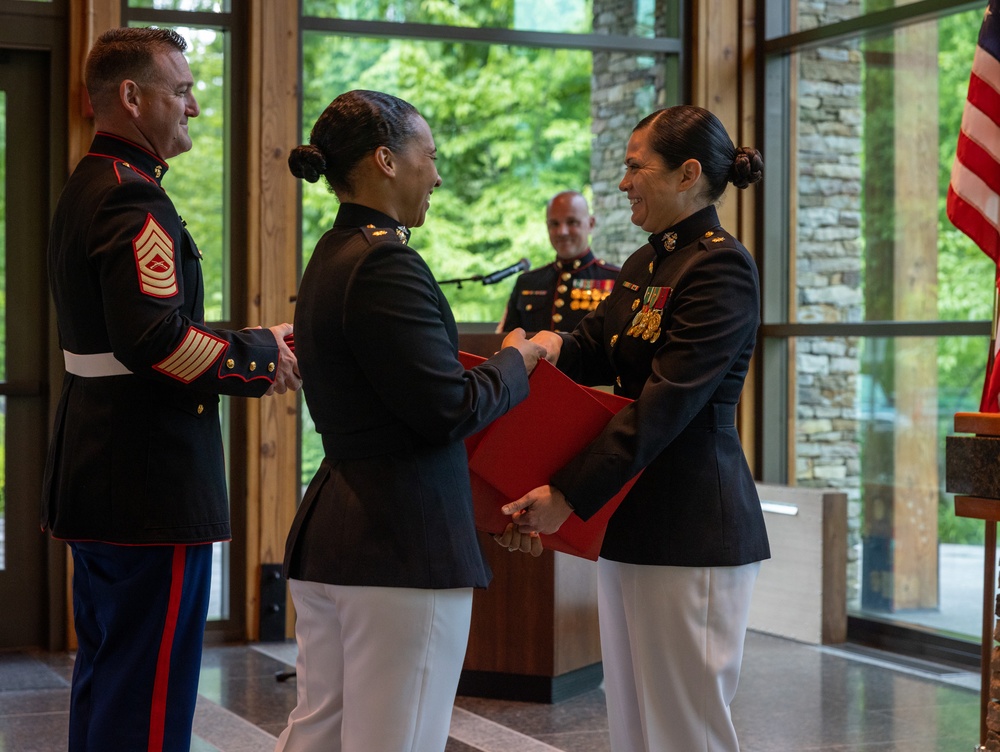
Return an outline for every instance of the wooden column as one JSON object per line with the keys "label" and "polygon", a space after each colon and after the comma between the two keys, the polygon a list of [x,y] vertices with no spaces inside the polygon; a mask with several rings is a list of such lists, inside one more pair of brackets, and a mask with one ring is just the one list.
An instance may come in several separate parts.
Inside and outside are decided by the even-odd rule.
{"label": "wooden column", "polygon": [[[691,68],[691,103],[708,109],[720,119],[736,146],[759,147],[755,126],[756,111],[755,68],[755,3],[751,0],[693,0],[691,7],[691,36],[685,40],[690,52]],[[756,228],[756,187],[740,190],[729,186],[719,209],[721,224],[743,242],[755,258],[760,250],[755,248]],[[750,466],[755,467],[756,368],[751,364],[739,406],[738,421],[742,443]],[[768,175],[765,155],[765,180]]]}
{"label": "wooden column", "polygon": [[106,30],[121,25],[121,4],[119,0],[83,0],[83,2],[69,2],[69,42],[70,46],[68,85],[68,126],[69,140],[67,174],[72,171],[89,147],[94,135],[94,120],[84,82],[84,73],[86,58],[97,37]]}
{"label": "wooden column", "polygon": [[[297,188],[287,166],[288,152],[300,142],[298,127],[298,63],[299,57],[298,0],[249,0],[250,51],[248,113],[248,183],[246,192],[248,253],[248,321],[267,326],[294,319],[292,299],[297,289],[297,241],[298,233]],[[247,481],[247,639],[259,637],[259,596],[261,564],[282,562],[285,538],[298,503],[299,476],[297,442],[297,395],[289,393],[248,402]]]}
{"label": "wooden column", "polygon": [[[935,153],[938,147],[937,109],[925,104],[937,101],[937,27],[933,24],[918,24],[895,31],[894,81],[895,139],[894,147],[895,193],[895,226],[893,298],[893,319],[901,321],[924,321],[937,319],[937,184],[926,179],[926,168],[912,155]],[[893,555],[893,609],[933,608],[938,606],[938,560],[937,367],[937,342],[932,338],[902,338],[896,340],[894,377],[897,414],[911,421],[907,429],[894,432]]]}

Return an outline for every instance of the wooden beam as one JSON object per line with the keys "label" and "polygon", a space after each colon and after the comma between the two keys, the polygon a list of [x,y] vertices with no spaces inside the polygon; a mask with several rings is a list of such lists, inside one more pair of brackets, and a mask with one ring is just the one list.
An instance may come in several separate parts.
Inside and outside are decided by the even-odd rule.
{"label": "wooden beam", "polygon": [[[288,152],[299,143],[298,118],[299,0],[249,0],[250,46],[248,128],[249,138],[247,202],[248,274],[248,321],[268,326],[293,319],[294,307],[291,301],[297,287],[297,189],[287,166]],[[297,447],[297,395],[288,393],[248,403],[247,474],[247,639],[258,638],[260,565],[282,561],[285,538],[295,511],[300,486]]]}
{"label": "wooden beam", "polygon": [[[87,152],[94,137],[94,120],[84,81],[85,65],[88,54],[96,39],[104,30],[121,25],[121,0],[84,0],[84,2],[69,2],[69,34],[67,122],[68,141],[66,173],[67,177]],[[77,644],[73,616],[72,588],[73,570],[72,556],[66,556],[66,646],[68,650],[76,650]],[[56,390],[53,398],[59,398]]]}
{"label": "wooden beam", "polygon": [[[936,24],[921,24],[898,29],[894,35],[894,187],[895,235],[893,273],[893,320],[927,321],[937,317],[938,258],[937,237],[937,185],[926,179],[925,168],[909,155],[936,152],[939,137],[936,110],[925,103],[937,101],[938,45]],[[932,338],[898,338],[894,345],[896,410],[912,422],[907,430],[895,431],[893,444],[895,476],[893,495],[893,605],[895,609],[938,607],[938,509],[939,481],[936,434],[938,379],[937,344]]]}
{"label": "wooden beam", "polygon": [[69,3],[69,43],[70,47],[68,81],[68,170],[72,170],[87,151],[94,136],[94,120],[84,81],[85,64],[87,56],[97,37],[106,30],[121,25],[121,0],[84,0]]}
{"label": "wooden beam", "polygon": [[[750,0],[693,0],[691,8],[691,28],[695,30],[688,40],[691,63],[691,103],[708,109],[718,117],[737,146],[756,146],[755,111],[756,106],[754,53],[756,40],[754,3]],[[742,191],[730,187],[719,209],[720,223],[747,245],[752,255],[756,256],[759,250],[752,247],[756,231],[755,206],[756,187]],[[740,403],[738,421],[742,443],[750,465],[755,466],[755,425],[756,403],[755,368],[751,365]]]}

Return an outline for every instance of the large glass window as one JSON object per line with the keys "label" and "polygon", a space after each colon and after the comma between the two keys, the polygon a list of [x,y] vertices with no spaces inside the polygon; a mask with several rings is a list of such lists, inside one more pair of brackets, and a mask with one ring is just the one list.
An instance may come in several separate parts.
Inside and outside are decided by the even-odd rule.
{"label": "large glass window", "polygon": [[[982,629],[978,597],[963,599],[981,580],[983,522],[955,518],[952,496],[944,491],[944,437],[952,431],[955,411],[977,411],[986,361],[993,296],[993,263],[945,218],[945,199],[982,11],[947,12],[927,22],[896,8],[891,19],[880,13],[886,3],[796,2],[784,22],[787,29],[809,16],[816,36],[806,41],[794,34],[769,40],[765,82],[770,109],[764,127],[771,182],[766,194],[765,316],[763,330],[765,381],[782,374],[786,389],[764,389],[764,480],[844,490],[849,497],[849,614],[975,641]],[[849,16],[871,20],[851,38],[844,38],[835,23]],[[781,27],[774,18],[788,11],[785,3],[774,2],[770,28]],[[788,421],[770,420],[788,407]]]}

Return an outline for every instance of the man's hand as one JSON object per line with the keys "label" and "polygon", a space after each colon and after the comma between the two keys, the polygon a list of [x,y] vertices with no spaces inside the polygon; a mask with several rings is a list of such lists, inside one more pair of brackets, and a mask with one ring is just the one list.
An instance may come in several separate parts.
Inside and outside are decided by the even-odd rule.
{"label": "man's hand", "polygon": [[502,347],[513,347],[517,349],[521,355],[527,372],[530,376],[539,360],[546,358],[546,351],[542,346],[532,341],[527,340],[525,336],[525,332],[523,328],[516,328],[506,335],[502,343]]}
{"label": "man's hand", "polygon": [[301,378],[298,371],[297,359],[284,338],[293,332],[292,324],[284,323],[269,328],[275,338],[279,352],[279,356],[273,383],[266,393],[267,395],[276,394],[282,394],[289,390],[296,391],[301,387]]}
{"label": "man's hand", "polygon": [[494,540],[500,545],[507,548],[511,552],[519,550],[525,553],[530,553],[534,558],[541,555],[543,548],[540,538],[537,533],[523,533],[516,524],[510,523],[502,534],[493,535]]}

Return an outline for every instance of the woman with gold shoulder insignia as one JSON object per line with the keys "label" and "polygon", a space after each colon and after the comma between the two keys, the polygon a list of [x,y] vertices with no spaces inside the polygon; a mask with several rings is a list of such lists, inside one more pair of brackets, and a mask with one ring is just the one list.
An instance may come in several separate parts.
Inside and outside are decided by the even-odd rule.
{"label": "woman with gold shoulder insignia", "polygon": [[543,332],[535,336],[559,368],[584,385],[616,383],[616,392],[633,400],[587,448],[551,477],[550,485],[537,488],[504,508],[517,525],[517,534],[552,533],[572,514],[588,520],[634,476],[639,478],[609,520],[598,563],[600,628],[612,748],[617,752],[738,752],[739,746],[729,711],[739,678],[751,593],[761,562],[771,556],[760,503],[735,424],[736,408],[754,349],[761,314],[757,266],[745,247],[721,228],[716,208],[729,182],[742,189],[762,178],[763,161],[755,148],[736,148],[718,119],[705,109],[685,105],[659,110],[639,122],[629,138],[620,190],[627,194],[634,223],[650,234],[649,241],[626,261],[612,294],[570,334]]}
{"label": "woman with gold shoulder insignia", "polygon": [[295,343],[306,401],[326,454],[300,505],[287,540],[284,565],[296,611],[297,702],[277,743],[278,752],[442,752],[447,742],[453,703],[468,640],[473,588],[486,586],[491,576],[476,538],[464,440],[528,396],[528,375],[545,352],[519,329],[507,336],[499,353],[469,371],[458,360],[458,329],[448,303],[424,260],[409,245],[411,229],[423,224],[433,191],[440,186],[435,142],[427,122],[411,104],[385,93],[353,90],[335,98],[315,123],[309,144],[293,148],[288,161],[293,175],[313,182],[323,177],[341,204],[332,228],[320,239],[303,275],[297,297]]}

